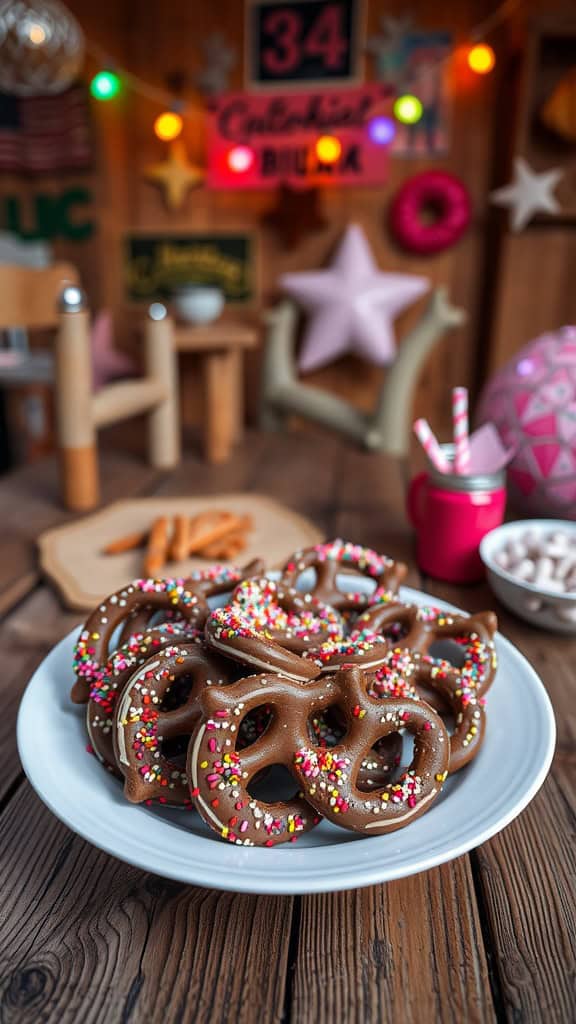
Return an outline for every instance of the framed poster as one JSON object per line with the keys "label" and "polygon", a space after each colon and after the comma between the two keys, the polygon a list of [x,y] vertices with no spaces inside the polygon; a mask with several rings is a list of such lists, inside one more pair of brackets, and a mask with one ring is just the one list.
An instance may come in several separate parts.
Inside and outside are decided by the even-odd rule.
{"label": "framed poster", "polygon": [[245,37],[246,41],[245,74],[247,89],[269,89],[352,84],[361,80],[363,21],[363,0],[247,0]]}
{"label": "framed poster", "polygon": [[423,114],[420,120],[412,125],[397,124],[396,134],[391,149],[395,156],[424,158],[445,153],[449,147],[449,125],[450,95],[448,85],[447,62],[453,50],[453,39],[451,33],[445,31],[425,32],[412,32],[406,34],[400,42],[398,52],[395,56],[398,65],[397,72],[405,92],[414,92],[422,102]]}
{"label": "framed poster", "polygon": [[178,287],[188,284],[211,284],[222,289],[227,303],[246,304],[256,298],[255,249],[255,234],[248,232],[190,232],[183,234],[134,233],[125,238],[124,272],[126,297],[136,302],[170,298]]}

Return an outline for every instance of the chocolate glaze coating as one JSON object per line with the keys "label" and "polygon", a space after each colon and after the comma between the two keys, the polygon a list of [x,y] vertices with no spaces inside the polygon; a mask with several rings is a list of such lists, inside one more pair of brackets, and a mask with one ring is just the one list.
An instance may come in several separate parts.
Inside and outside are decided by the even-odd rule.
{"label": "chocolate glaze coating", "polygon": [[250,624],[257,631],[265,631],[267,638],[273,639],[284,648],[300,655],[330,638],[340,639],[343,635],[344,625],[342,618],[334,609],[320,602],[309,593],[303,593],[265,577],[256,577],[240,583],[233,592],[229,606],[239,618],[247,616]]}
{"label": "chocolate glaze coating", "polygon": [[[382,701],[367,694],[365,678],[359,668],[342,669],[332,678],[342,701],[341,706],[347,719],[348,731],[342,743],[328,751],[308,744],[298,748],[294,756],[294,767],[306,798],[318,812],[342,827],[368,835],[384,834],[404,827],[426,811],[439,794],[448,772],[449,758],[449,745],[447,732],[441,720],[424,701],[389,698]],[[396,781],[367,792],[358,787],[359,770],[368,750],[379,738],[405,729],[414,735],[414,754],[411,764]]]}
{"label": "chocolate glaze coating", "polygon": [[[260,559],[255,559],[242,568],[217,564],[204,569],[195,570],[183,581],[187,590],[204,598],[209,598],[227,592],[244,580],[256,575],[261,576],[265,571],[265,563]],[[125,644],[133,633],[143,631],[149,628],[151,620],[157,613],[157,609],[139,608],[126,620],[119,638],[119,646]],[[178,621],[178,615],[173,612],[168,612],[165,617],[169,621]]]}
{"label": "chocolate glaze coating", "polygon": [[131,635],[130,639],[110,656],[102,676],[92,685],[86,711],[86,721],[88,734],[94,753],[107,769],[117,776],[122,777],[116,761],[113,738],[114,734],[114,713],[117,701],[126,685],[138,667],[165,647],[175,643],[194,639],[195,629],[181,621],[177,623],[164,623],[149,630]]}
{"label": "chocolate glaze coating", "polygon": [[295,552],[284,565],[281,579],[283,584],[289,587],[295,587],[300,574],[307,568],[315,568],[317,579],[311,591],[316,598],[338,610],[358,609],[367,607],[371,595],[352,591],[345,593],[337,587],[336,576],[346,572],[352,582],[355,576],[366,577],[376,580],[376,589],[396,593],[407,572],[407,566],[379,554],[371,549],[364,548],[337,539],[331,542]]}
{"label": "chocolate glaze coating", "polygon": [[[395,647],[400,647],[428,655],[433,644],[443,640],[453,640],[459,644],[465,664],[460,668],[453,666],[481,696],[486,693],[493,681],[497,670],[497,660],[493,637],[497,629],[497,618],[494,612],[487,611],[468,616],[457,615],[432,607],[413,605],[394,600],[376,604],[369,608],[356,620],[355,629],[371,631],[384,637],[393,626],[400,625],[400,630],[387,642]],[[446,700],[440,691],[421,681],[418,692],[437,710],[446,710]]]}
{"label": "chocolate glaze coating", "polygon": [[[314,827],[320,821],[317,813],[300,797],[269,803],[253,797],[249,791],[250,783],[266,768],[280,763],[290,770],[297,738],[307,738],[307,710],[311,705],[308,688],[312,684],[299,682],[278,674],[268,673],[248,677],[228,687],[209,687],[200,697],[202,717],[192,737],[188,750],[187,768],[192,798],[198,811],[209,826],[228,841],[240,845],[274,845],[290,840]],[[265,705],[271,709],[272,719],[266,731],[249,747],[238,750],[239,727],[245,715]]]}
{"label": "chocolate glaze coating", "polygon": [[71,698],[74,703],[86,703],[89,697],[90,687],[102,672],[110,654],[110,643],[116,628],[135,612],[144,609],[151,611],[164,610],[175,613],[186,622],[198,628],[204,624],[209,611],[208,606],[204,598],[190,591],[182,579],[138,579],[110,596],[95,609],[86,622],[75,648],[74,661],[74,670],[77,677],[71,692]]}
{"label": "chocolate glaze coating", "polygon": [[[312,751],[318,760],[327,765],[342,756],[350,757],[356,782],[362,762],[371,755],[373,746],[383,737],[407,728],[416,733],[415,757],[411,769],[420,778],[417,804],[399,812],[394,801],[375,818],[370,810],[370,831],[366,831],[366,806],[380,799],[380,789],[367,793],[354,786],[355,811],[349,815],[331,805],[329,792],[325,802],[328,814],[338,824],[371,834],[378,826],[379,832],[398,828],[425,810],[440,790],[448,768],[449,748],[447,732],[438,716],[425,703],[409,700],[381,700],[367,695],[367,680],[358,668],[352,668],[302,684],[274,673],[250,677],[230,686],[205,688],[199,699],[203,714],[188,748],[188,770],[194,802],[206,822],[229,842],[241,845],[274,845],[291,839],[314,826],[317,819],[301,796],[289,801],[267,804],[250,796],[250,783],[262,769],[278,763],[284,765],[304,788],[306,798],[317,811],[321,798],[307,775],[304,753]],[[311,745],[308,722],[311,716],[336,705],[343,714],[348,730],[342,742],[330,750]],[[238,727],[244,715],[265,703],[274,713],[267,731],[251,746],[239,752],[237,743]]]}
{"label": "chocolate glaze coating", "polygon": [[[125,780],[124,793],[128,800],[136,803],[152,799],[176,805],[191,804],[186,773],[162,754],[162,741],[191,734],[200,714],[199,697],[202,691],[212,684],[221,685],[229,682],[228,664],[209,654],[200,640],[192,643],[170,645],[151,658],[131,676],[116,707],[114,726],[114,749],[117,762]],[[189,676],[191,684],[184,703],[171,710],[163,710],[162,705],[178,681]]]}
{"label": "chocolate glaze coating", "polygon": [[209,647],[239,663],[264,671],[272,671],[281,673],[286,676],[301,681],[315,678],[320,673],[317,666],[288,650],[272,639],[267,638],[263,633],[252,626],[249,618],[238,613],[230,604],[224,608],[216,609],[209,615],[205,628],[205,640]]}

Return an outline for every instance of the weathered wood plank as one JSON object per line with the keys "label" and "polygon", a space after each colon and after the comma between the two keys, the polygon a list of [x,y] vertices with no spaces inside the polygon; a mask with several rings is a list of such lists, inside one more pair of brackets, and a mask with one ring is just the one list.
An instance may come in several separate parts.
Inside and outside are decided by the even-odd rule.
{"label": "weathered wood plank", "polygon": [[129,867],[98,851],[71,833],[48,812],[25,783],[4,814],[0,848],[0,1019],[7,1024],[34,1024],[38,1021],[71,1024],[81,1020],[91,1024],[125,1024],[132,1021],[192,1022],[235,1021],[251,1024],[255,1020],[280,1022],[283,1006],[292,901],[289,897],[236,896],[180,885]]}
{"label": "weathered wood plank", "polygon": [[[284,1003],[293,905],[303,910],[294,939],[294,975],[287,1002],[294,1020],[408,1021],[425,1019],[491,1021],[494,1011],[469,859],[465,858],[423,875],[369,890],[296,900],[226,896],[174,885],[130,869],[93,850],[52,818],[24,784],[5,806],[0,847],[0,884],[5,889],[0,911],[0,1018],[8,1020],[228,1020],[280,1020]],[[406,523],[399,466],[381,457],[358,452],[326,434],[302,432],[289,436],[249,435],[230,465],[210,467],[189,456],[175,472],[144,485],[158,494],[207,494],[244,489],[264,492],[313,517],[329,536],[338,534],[412,562],[411,536]],[[537,927],[560,926],[563,938],[568,934],[560,910],[568,899],[569,860],[561,868],[560,899],[546,918],[530,886],[522,892],[522,877],[512,879],[521,896],[507,894],[508,879],[496,862],[491,850],[518,826],[514,826],[483,848],[476,864],[476,885],[481,893],[484,931],[493,937],[492,961],[507,1010],[526,1009],[526,1020],[536,994],[550,995],[540,980],[517,996],[500,961],[521,938],[515,929],[530,928],[527,960],[537,948],[559,954]],[[8,742],[19,693],[33,665],[73,623],[47,588],[40,588],[9,616],[0,633],[0,642],[15,666],[5,678],[7,714],[0,730],[0,741]],[[575,789],[569,751],[574,749],[572,724],[564,732],[562,768],[552,784],[566,817]],[[462,606],[490,606],[490,597],[479,588],[453,588],[443,595]],[[542,645],[555,686],[568,692],[556,650],[543,634]],[[38,494],[47,518],[51,494],[49,473],[39,480]],[[512,909],[512,931],[505,930],[496,910],[502,897]],[[529,836],[541,823],[533,819],[522,842],[522,857],[530,855]],[[566,975],[561,978],[558,1007],[565,1007]],[[422,585],[414,568],[408,582]],[[503,864],[514,851],[504,846]]]}
{"label": "weathered wood plank", "polygon": [[535,629],[500,606],[486,586],[459,588],[426,580],[426,589],[471,611],[492,607],[498,611],[501,632],[517,645],[538,672],[552,700],[558,728],[557,751],[549,777],[541,792],[517,820],[472,856],[481,899],[481,912],[485,915],[504,1016],[511,1021],[572,1020],[576,1003],[576,907],[574,901],[576,866],[574,836],[576,829],[576,699],[576,679],[572,670],[576,654],[576,639]]}
{"label": "weathered wood plank", "polygon": [[468,859],[462,858],[452,864],[384,886],[338,894],[303,898],[292,1003],[295,1024],[312,1020],[324,1024],[340,1020],[362,1024],[417,1024],[429,1020],[459,1024],[464,1020],[484,1024],[494,1019],[487,969]]}
{"label": "weathered wood plank", "polygon": [[[0,543],[0,616],[24,596],[38,582],[39,574],[36,556],[35,539],[41,532],[74,518],[73,514],[63,508],[60,497],[56,463],[53,458],[27,466],[0,481],[0,522],[2,526],[2,537]],[[138,460],[107,452],[101,457],[101,482],[103,503],[145,491],[159,478],[159,473]]]}
{"label": "weathered wood plank", "polygon": [[490,930],[493,962],[498,976],[506,1020],[511,1021],[573,1021],[576,1002],[576,909],[574,903],[576,876],[576,850],[574,842],[576,819],[574,800],[576,773],[573,765],[563,765],[560,773],[570,795],[571,807],[556,779],[556,772],[550,776],[539,795],[514,823],[476,852],[480,890]]}

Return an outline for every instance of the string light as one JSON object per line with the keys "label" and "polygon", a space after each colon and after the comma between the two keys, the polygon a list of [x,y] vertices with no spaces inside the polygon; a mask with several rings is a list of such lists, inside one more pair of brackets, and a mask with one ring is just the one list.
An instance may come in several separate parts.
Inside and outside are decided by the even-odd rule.
{"label": "string light", "polygon": [[482,43],[474,46],[469,50],[467,57],[468,64],[471,70],[478,74],[487,74],[492,70],[495,65],[496,61],[495,53],[491,46]]}
{"label": "string light", "polygon": [[47,38],[47,32],[43,25],[38,22],[30,22],[26,27],[27,36],[30,42],[35,46],[39,46],[43,45]]}
{"label": "string light", "polygon": [[376,116],[370,120],[368,127],[369,136],[374,143],[380,145],[388,145],[394,139],[396,132],[396,128],[392,118],[385,116]]}
{"label": "string light", "polygon": [[393,108],[395,117],[402,123],[410,125],[417,123],[421,119],[423,112],[423,106],[420,100],[415,96],[408,93],[397,98]]}
{"label": "string light", "polygon": [[112,99],[117,96],[121,88],[121,82],[119,77],[114,71],[104,70],[97,73],[92,80],[90,84],[90,91],[92,96],[96,99],[102,101],[107,101]]}
{"label": "string light", "polygon": [[183,120],[179,113],[169,111],[165,111],[157,117],[154,123],[154,131],[157,137],[163,141],[171,141],[177,138],[181,134],[183,126]]}
{"label": "string light", "polygon": [[234,173],[246,173],[252,166],[254,162],[254,152],[250,147],[240,145],[234,147],[228,152],[227,159],[227,163],[230,170]]}
{"label": "string light", "polygon": [[[93,79],[90,87],[92,95],[99,100],[113,99],[124,86],[162,106],[172,106],[176,98],[165,90],[157,88],[126,69],[122,69],[122,80],[113,72],[101,71]],[[503,0],[496,10],[470,31],[470,40],[481,40],[491,35],[497,27],[511,18],[518,8],[522,6],[523,0]],[[468,67],[477,74],[486,74],[492,70],[496,61],[494,50],[487,44],[478,42],[471,47],[467,55]],[[406,124],[416,124],[423,115],[422,103],[417,96],[407,95],[398,97],[394,105],[395,118]],[[49,37],[42,38],[43,26],[34,20],[27,32],[28,41],[40,47]],[[104,66],[108,60],[107,52],[89,41],[87,47],[92,56]],[[341,151],[339,140],[332,136],[326,136],[339,148],[337,156],[327,160],[325,155],[319,156],[318,147],[323,144],[320,138],[316,145],[316,155],[325,163],[336,162]],[[375,126],[374,131],[378,137],[382,132],[382,140],[371,135],[374,141],[384,145],[388,129]],[[419,68],[421,74],[430,67],[443,66],[451,57],[445,57]],[[196,116],[196,111],[190,112],[182,105],[182,116],[186,118]],[[245,147],[234,147],[239,150]]]}
{"label": "string light", "polygon": [[340,157],[342,150],[342,146],[340,141],[336,136],[328,135],[324,135],[317,140],[315,148],[316,156],[321,163],[328,165],[335,163]]}

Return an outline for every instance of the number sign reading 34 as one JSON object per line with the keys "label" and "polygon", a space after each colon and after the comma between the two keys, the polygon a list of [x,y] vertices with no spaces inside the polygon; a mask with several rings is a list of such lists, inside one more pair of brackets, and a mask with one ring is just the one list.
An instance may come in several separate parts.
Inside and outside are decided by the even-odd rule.
{"label": "number sign reading 34", "polygon": [[362,0],[255,0],[247,5],[248,27],[247,36],[249,50],[247,64],[248,85],[262,87],[283,84],[305,85],[316,83],[326,84],[348,82],[358,77],[359,45],[359,8]]}

